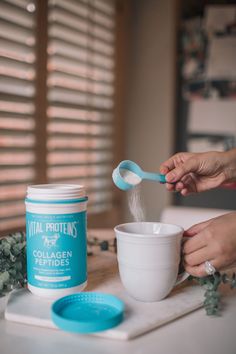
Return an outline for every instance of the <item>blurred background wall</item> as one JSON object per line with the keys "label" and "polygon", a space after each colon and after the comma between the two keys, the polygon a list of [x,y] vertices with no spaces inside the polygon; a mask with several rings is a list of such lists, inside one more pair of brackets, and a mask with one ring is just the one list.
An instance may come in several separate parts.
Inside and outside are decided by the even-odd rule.
{"label": "blurred background wall", "polygon": [[[131,15],[129,19],[129,39],[128,60],[125,72],[127,83],[125,98],[125,112],[124,116],[125,124],[125,158],[136,161],[146,171],[159,171],[159,165],[173,153],[174,145],[175,113],[175,97],[176,35],[177,5],[175,0],[151,0],[147,1],[139,0],[131,0],[130,5]],[[171,202],[171,195],[166,192],[165,187],[157,183],[143,182],[142,187],[142,198],[146,211],[148,220],[158,220],[162,209]],[[125,199],[124,218],[129,218]]]}
{"label": "blurred background wall", "polygon": [[[118,190],[111,179],[112,171],[122,159],[135,160],[145,171],[158,172],[160,164],[177,151],[199,152],[212,150],[223,151],[236,147],[236,0],[12,0],[1,0],[0,5],[0,234],[25,228],[25,210],[24,199],[28,185],[46,183],[72,183],[85,185],[89,197],[88,227],[112,227],[116,224],[132,219],[128,209],[127,193]],[[164,186],[157,183],[144,181],[141,185],[141,199],[146,212],[146,220],[158,220],[163,209],[169,205],[192,206],[208,208],[236,209],[236,190],[234,185],[187,197],[167,192]]]}

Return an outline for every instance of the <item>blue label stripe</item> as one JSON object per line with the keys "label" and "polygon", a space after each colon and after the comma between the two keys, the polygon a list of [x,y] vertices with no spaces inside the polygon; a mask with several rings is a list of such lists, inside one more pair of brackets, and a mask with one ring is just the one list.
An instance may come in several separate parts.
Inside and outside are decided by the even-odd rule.
{"label": "blue label stripe", "polygon": [[63,200],[46,200],[35,200],[27,198],[26,197],[25,202],[27,202],[37,204],[67,204],[80,203],[88,201],[88,197],[87,196],[79,199]]}

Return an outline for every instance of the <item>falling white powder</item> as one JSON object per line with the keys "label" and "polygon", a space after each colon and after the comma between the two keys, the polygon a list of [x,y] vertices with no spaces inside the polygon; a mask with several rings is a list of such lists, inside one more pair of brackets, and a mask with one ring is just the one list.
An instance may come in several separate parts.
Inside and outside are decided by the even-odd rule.
{"label": "falling white powder", "polygon": [[141,202],[141,187],[137,184],[140,184],[141,180],[142,180],[138,175],[131,171],[123,169],[121,172],[121,174],[125,181],[135,187],[128,191],[128,204],[130,212],[134,219],[134,221],[138,222],[145,221],[145,214],[144,209]]}
{"label": "falling white powder", "polygon": [[141,200],[141,187],[139,186],[137,186],[132,189],[128,191],[128,204],[130,212],[133,217],[134,221],[138,222],[145,221],[146,217],[145,218],[145,213]]}

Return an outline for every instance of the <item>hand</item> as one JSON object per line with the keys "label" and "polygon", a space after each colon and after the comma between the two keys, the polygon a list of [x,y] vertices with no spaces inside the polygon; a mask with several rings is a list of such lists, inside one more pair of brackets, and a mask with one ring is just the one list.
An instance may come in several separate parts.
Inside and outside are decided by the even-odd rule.
{"label": "hand", "polygon": [[191,275],[199,277],[206,276],[204,265],[204,261],[210,261],[217,271],[221,270],[232,265],[236,262],[236,212],[232,212],[193,226],[185,231],[184,235],[191,238],[185,242],[183,247],[185,267],[186,271]]}
{"label": "hand", "polygon": [[226,152],[189,153],[188,152],[178,153],[160,165],[160,172],[166,175],[166,181],[167,179],[166,188],[170,191],[178,191],[184,196],[194,193],[202,192],[219,186],[225,183],[233,182],[236,178],[236,149]]}

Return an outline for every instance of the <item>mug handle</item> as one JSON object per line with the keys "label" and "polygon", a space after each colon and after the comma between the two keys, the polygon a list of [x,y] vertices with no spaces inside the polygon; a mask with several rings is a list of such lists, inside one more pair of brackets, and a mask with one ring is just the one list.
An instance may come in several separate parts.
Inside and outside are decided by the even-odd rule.
{"label": "mug handle", "polygon": [[[190,275],[190,274],[185,271],[181,272],[183,273],[178,274],[177,279],[175,285],[176,286],[178,285],[187,279]],[[182,244],[188,239],[190,238],[188,237],[182,237],[181,243],[181,247],[182,249]]]}
{"label": "mug handle", "polygon": [[190,275],[190,274],[185,271],[183,273],[179,274],[176,281],[175,286],[178,285],[188,278]]}

